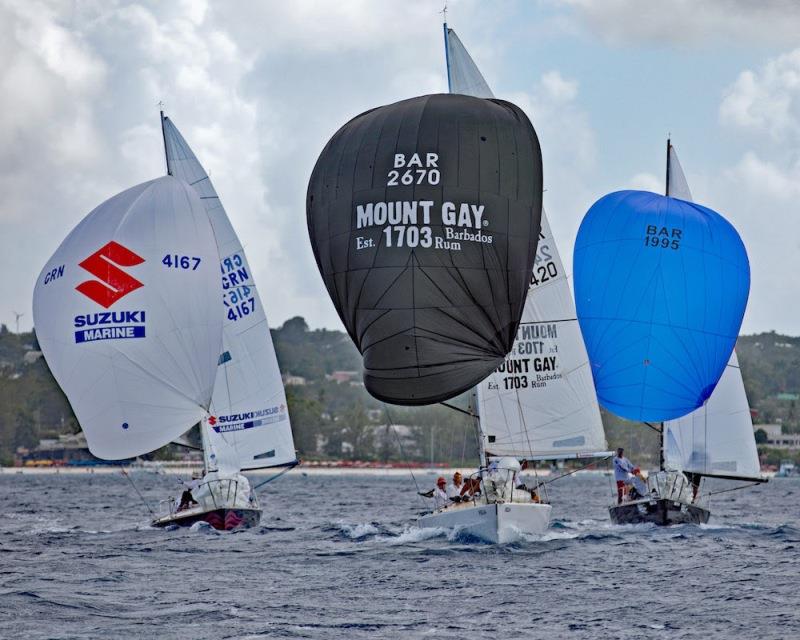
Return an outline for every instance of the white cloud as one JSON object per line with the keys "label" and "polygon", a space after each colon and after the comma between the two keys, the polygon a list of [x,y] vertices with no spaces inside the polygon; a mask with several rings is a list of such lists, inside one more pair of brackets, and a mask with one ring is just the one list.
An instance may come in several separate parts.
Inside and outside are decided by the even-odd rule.
{"label": "white cloud", "polygon": [[642,172],[634,175],[629,181],[626,187],[628,189],[650,191],[656,193],[663,193],[664,189],[664,179],[647,172]]}
{"label": "white cloud", "polygon": [[544,174],[544,204],[559,251],[567,272],[571,272],[573,241],[583,215],[590,204],[597,199],[598,194],[591,189],[592,178],[597,168],[597,149],[596,136],[587,113],[579,103],[579,85],[576,80],[565,78],[558,70],[549,70],[542,74],[534,83],[529,92],[499,96],[508,99],[523,108],[531,120],[538,134],[542,150]]}
{"label": "white cloud", "polygon": [[795,142],[800,132],[800,49],[796,49],[767,62],[760,71],[744,70],[726,91],[720,107],[720,119],[725,124],[740,127],[751,132],[767,134],[777,141],[790,136]]}
{"label": "white cloud", "polygon": [[741,189],[745,189],[754,194],[760,195],[776,201],[793,204],[800,195],[800,163],[797,162],[787,168],[782,168],[775,163],[761,159],[754,151],[747,151],[736,166],[726,171],[726,176]]}
{"label": "white cloud", "polygon": [[793,0],[662,0],[655,2],[636,0],[558,0],[559,4],[569,6],[586,29],[611,43],[620,45],[662,43],[677,45],[704,46],[723,43],[739,47],[743,41],[774,45],[795,43],[800,29],[800,4]]}
{"label": "white cloud", "polygon": [[564,79],[558,71],[550,71],[543,74],[541,79],[540,86],[544,94],[555,103],[564,103],[572,101],[577,97],[578,91],[578,82]]}

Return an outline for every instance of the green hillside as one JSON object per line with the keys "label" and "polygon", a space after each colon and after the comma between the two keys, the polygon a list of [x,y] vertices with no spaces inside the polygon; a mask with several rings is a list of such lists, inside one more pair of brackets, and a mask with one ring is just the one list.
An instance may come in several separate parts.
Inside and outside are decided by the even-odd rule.
{"label": "green hillside", "polygon": [[[286,393],[297,445],[301,458],[349,458],[363,460],[409,460],[462,463],[475,461],[478,447],[470,418],[443,406],[415,408],[388,407],[368,396],[360,379],[360,356],[347,335],[338,331],[310,330],[303,319],[297,316],[271,332],[283,375],[289,376]],[[78,430],[77,424],[69,406],[42,358],[36,358],[36,343],[33,333],[13,334],[3,325],[0,329],[0,463],[9,464],[17,448],[34,446],[40,438]],[[789,430],[800,430],[797,403],[800,399],[800,339],[771,333],[740,337],[737,348],[748,396],[758,422],[774,422],[780,419]],[[643,425],[625,421],[603,412],[610,447],[624,446],[631,457],[643,464],[654,464],[658,457],[658,435]],[[466,408],[467,396],[453,401]],[[388,424],[403,425],[395,430]]]}

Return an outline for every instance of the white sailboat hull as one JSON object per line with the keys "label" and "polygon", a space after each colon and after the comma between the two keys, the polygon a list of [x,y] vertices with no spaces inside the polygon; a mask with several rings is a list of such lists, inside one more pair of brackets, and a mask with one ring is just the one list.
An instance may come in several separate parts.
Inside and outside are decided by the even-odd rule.
{"label": "white sailboat hull", "polygon": [[551,514],[551,506],[547,504],[521,503],[496,503],[492,504],[480,504],[454,505],[419,518],[418,525],[422,528],[451,528],[490,543],[505,544],[520,540],[523,536],[532,534],[539,535],[545,533],[549,526]]}

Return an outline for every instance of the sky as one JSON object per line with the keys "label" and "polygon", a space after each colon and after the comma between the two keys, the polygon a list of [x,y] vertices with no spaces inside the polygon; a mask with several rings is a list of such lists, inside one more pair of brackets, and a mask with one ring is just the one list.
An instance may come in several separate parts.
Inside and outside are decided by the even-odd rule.
{"label": "sky", "polygon": [[[261,2],[186,0],[162,2],[0,0],[0,87],[5,98],[0,117],[0,321],[13,329],[18,311],[20,331],[32,328],[31,295],[38,273],[68,232],[95,206],[124,189],[166,173],[158,113],[160,102],[206,167],[243,242],[272,327],[301,314],[312,328],[342,328],[317,271],[308,239],[305,214],[306,184],[320,151],[339,126],[364,110],[410,97],[447,91],[440,0],[269,0]],[[449,0],[447,17],[497,96],[523,106],[537,130],[543,149],[546,209],[567,270],[578,225],[591,204],[606,193],[628,187],[663,192],[666,138],[670,133],[696,201],[719,211],[733,223],[746,243],[751,263],[752,287],[742,332],[776,331],[800,336],[800,61],[800,3],[790,0],[556,0],[504,1]]]}

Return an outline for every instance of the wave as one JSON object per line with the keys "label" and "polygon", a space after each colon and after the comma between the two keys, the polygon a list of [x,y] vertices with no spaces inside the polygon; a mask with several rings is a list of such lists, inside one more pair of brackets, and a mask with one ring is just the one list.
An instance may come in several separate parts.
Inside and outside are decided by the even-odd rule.
{"label": "wave", "polygon": [[335,524],[341,534],[350,539],[355,540],[359,540],[371,536],[378,535],[382,531],[373,523],[350,524],[340,521]]}

